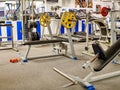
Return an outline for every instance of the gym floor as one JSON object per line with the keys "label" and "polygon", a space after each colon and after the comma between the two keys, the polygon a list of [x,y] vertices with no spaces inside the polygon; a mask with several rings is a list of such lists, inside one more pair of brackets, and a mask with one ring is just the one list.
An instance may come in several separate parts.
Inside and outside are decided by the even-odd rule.
{"label": "gym floor", "polygon": [[[48,58],[44,58],[33,60],[28,61],[28,63],[16,63],[14,64],[9,62],[10,57],[11,58],[18,57],[18,53],[12,50],[6,50],[0,51],[0,58],[1,56],[0,63],[0,90],[86,90],[80,85],[76,85],[65,88],[61,87],[64,85],[70,82],[68,80],[61,76],[53,70],[53,67],[55,67],[64,72],[68,74],[74,75],[78,76],[82,78],[87,75],[90,71],[89,69],[85,70],[82,68],[82,64],[87,60],[91,60],[89,59],[93,58],[86,55],[81,54],[84,49],[85,43],[76,43],[75,46],[76,55],[78,56],[78,60],[75,61],[69,58],[67,58],[63,56],[54,57]],[[116,90],[120,89],[119,82],[120,84],[120,76],[116,77],[96,82],[93,83],[96,89],[97,90]],[[39,46],[33,46],[29,56],[41,55],[41,54],[45,55],[46,54],[51,54],[52,50],[51,46],[43,46],[37,45]],[[109,73],[107,72],[115,71],[119,70],[120,66],[120,65],[109,63],[111,64],[107,65],[100,73],[97,74]],[[21,46],[23,47],[19,47],[20,51],[22,54],[25,53],[26,46]],[[69,56],[70,55],[70,51],[68,51]]]}

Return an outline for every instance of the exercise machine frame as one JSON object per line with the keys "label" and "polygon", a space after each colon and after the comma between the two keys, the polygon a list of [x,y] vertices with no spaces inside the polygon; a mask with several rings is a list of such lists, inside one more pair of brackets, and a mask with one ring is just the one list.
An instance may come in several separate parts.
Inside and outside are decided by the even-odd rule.
{"label": "exercise machine frame", "polygon": [[73,85],[80,84],[84,87],[87,89],[85,90],[95,90],[95,88],[93,84],[90,84],[93,82],[102,80],[117,76],[119,76],[120,75],[120,71],[116,71],[104,74],[100,75],[96,75],[97,72],[93,70],[93,68],[91,64],[93,62],[97,59],[95,58],[98,58],[98,55],[96,55],[92,60],[88,61],[85,63],[84,63],[82,67],[85,69],[88,68],[92,69],[91,70],[91,71],[88,75],[83,78],[83,79],[77,76],[69,75],[66,74],[54,67],[53,68],[55,71],[70,81],[72,82],[63,86],[66,87],[68,87]]}
{"label": "exercise machine frame", "polygon": [[70,75],[68,75],[55,68],[53,68],[54,70],[60,74],[65,77],[69,80],[73,82],[65,86],[75,85],[76,84],[81,84],[86,87],[87,90],[95,90],[94,86],[90,83],[93,82],[109,78],[116,76],[119,76],[120,75],[120,71],[117,71],[101,75],[95,76],[93,78],[93,74],[94,75],[98,72],[99,72],[108,64],[116,58],[120,51],[120,39],[118,40],[113,44],[105,51],[103,49],[98,43],[94,43],[92,46],[95,54],[96,54],[94,58],[91,60],[84,63],[82,67],[85,69],[88,68],[92,69],[91,70],[90,74],[89,74],[84,78],[82,79],[78,77]]}
{"label": "exercise machine frame", "polygon": [[[72,53],[72,58],[73,60],[77,60],[77,58],[75,54],[75,51],[74,50],[73,42],[72,42],[70,31],[69,29],[67,29],[67,34],[68,34],[69,38],[68,38],[68,42],[69,42],[70,48]],[[31,42],[31,45],[30,44],[27,45],[27,49],[25,55],[24,55],[24,60],[28,60],[29,59],[30,60],[30,59],[37,59],[38,58],[46,57],[47,58],[47,57],[51,57],[51,56],[36,56],[36,57],[30,57],[30,58],[28,58],[28,54],[29,54],[31,48],[32,42]],[[48,32],[49,32],[52,41],[53,39],[51,28],[49,24],[47,28],[48,28]],[[62,55],[67,57],[70,57],[66,55],[67,54],[67,51],[65,50],[65,54],[61,54],[58,52],[58,54],[57,55],[55,54],[55,55],[52,55],[52,56],[58,56],[59,55],[59,56]],[[55,43],[62,43],[61,41],[60,42],[53,42],[53,43],[51,42],[53,46],[53,51],[55,47]],[[26,45],[26,43],[24,42],[23,45]],[[47,42],[42,44],[47,44]],[[50,42],[48,42],[49,44]],[[48,40],[49,41],[49,40]],[[64,42],[64,41],[63,41]],[[39,43],[38,43],[39,44]],[[67,49],[67,48],[66,48]],[[71,57],[70,58],[71,58]]]}

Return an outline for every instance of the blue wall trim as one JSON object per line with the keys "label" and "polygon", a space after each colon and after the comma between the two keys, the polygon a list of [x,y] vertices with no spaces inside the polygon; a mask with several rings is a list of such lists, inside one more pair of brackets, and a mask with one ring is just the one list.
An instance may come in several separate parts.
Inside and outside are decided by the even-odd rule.
{"label": "blue wall trim", "polygon": [[[11,32],[12,28],[11,26],[8,26],[6,27],[7,31],[7,35],[8,37],[12,35],[12,34]],[[6,21],[6,24],[12,24],[12,22],[10,21]],[[7,38],[8,41],[11,41],[13,39],[11,38]]]}
{"label": "blue wall trim", "polygon": [[85,32],[85,20],[82,20],[82,32]]}
{"label": "blue wall trim", "polygon": [[92,32],[92,24],[90,22],[88,25],[88,28],[89,36]]}
{"label": "blue wall trim", "polygon": [[78,29],[78,23],[79,25],[78,21],[79,20],[77,20],[75,28],[75,32],[76,32],[80,31]]}
{"label": "blue wall trim", "polygon": [[17,40],[22,40],[22,22],[21,21],[17,21]]}
{"label": "blue wall trim", "polygon": [[39,21],[36,21],[37,25],[36,31],[37,31],[40,37],[41,37],[41,26]]}
{"label": "blue wall trim", "polygon": [[61,28],[60,33],[63,34],[65,33],[64,26],[61,25]]}

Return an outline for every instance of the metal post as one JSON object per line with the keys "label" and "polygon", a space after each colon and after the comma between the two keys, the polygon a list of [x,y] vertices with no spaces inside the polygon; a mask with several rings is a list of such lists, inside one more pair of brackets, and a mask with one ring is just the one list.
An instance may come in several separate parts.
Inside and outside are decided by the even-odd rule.
{"label": "metal post", "polygon": [[93,75],[94,75],[94,71],[91,72],[82,80],[88,82]]}
{"label": "metal post", "polygon": [[44,36],[45,27],[42,27],[42,35],[41,37],[43,40]]}
{"label": "metal post", "polygon": [[26,61],[31,48],[31,45],[27,45],[27,50],[24,57],[25,57]]}
{"label": "metal post", "polygon": [[70,46],[72,55],[73,60],[77,60],[77,59],[74,48],[72,39],[70,31],[70,29],[67,29],[67,33]]}
{"label": "metal post", "polygon": [[24,12],[23,14],[24,8],[23,4],[24,6],[24,1],[26,0],[22,0],[21,4],[22,8],[22,12],[21,10],[22,14],[22,31],[23,43],[25,40],[25,35],[24,37],[25,34],[24,29],[24,25],[23,20],[24,22],[23,18],[24,20],[23,16],[24,18]]}
{"label": "metal post", "polygon": [[48,25],[48,30],[52,41],[53,37],[52,32],[50,25]]}
{"label": "metal post", "polygon": [[11,33],[12,43],[12,47],[14,50],[14,45],[13,34],[13,26],[11,26]]}
{"label": "metal post", "polygon": [[74,83],[72,84],[77,84],[78,82],[72,78],[70,77],[66,74],[54,67],[53,70],[54,70],[61,75],[72,82]]}
{"label": "metal post", "polygon": [[90,46],[89,45],[89,38],[88,25],[88,21],[89,15],[87,13],[86,18],[86,26],[85,30],[86,34],[86,47]]}
{"label": "metal post", "polygon": [[106,79],[113,77],[118,76],[120,75],[120,71],[117,71],[109,73],[96,76],[89,78],[91,79],[87,82],[93,82]]}
{"label": "metal post", "polygon": [[59,35],[60,34],[61,24],[61,20],[58,20],[58,24],[56,32],[56,35]]}
{"label": "metal post", "polygon": [[[48,25],[48,29],[51,39],[52,41],[53,39],[52,31],[50,25]],[[53,42],[52,46],[53,44],[53,49],[54,51],[55,44]]]}
{"label": "metal post", "polygon": [[115,26],[115,12],[113,11],[111,11],[111,45],[116,41],[116,37]]}
{"label": "metal post", "polygon": [[34,11],[33,13],[34,5],[34,0],[32,0],[32,22],[34,19],[33,20],[34,15]]}

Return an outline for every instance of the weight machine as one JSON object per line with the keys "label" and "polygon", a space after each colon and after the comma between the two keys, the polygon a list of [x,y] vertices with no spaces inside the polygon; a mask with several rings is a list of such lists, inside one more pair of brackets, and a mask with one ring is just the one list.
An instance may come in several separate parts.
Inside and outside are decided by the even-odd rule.
{"label": "weight machine", "polygon": [[[103,22],[101,18],[97,18],[90,16],[92,15],[90,11],[88,12],[87,13],[85,19],[86,19],[86,23],[85,26],[86,24],[85,29],[84,35],[85,34],[84,36],[86,44],[85,47],[85,51],[81,52],[84,54],[91,55],[89,56],[94,56],[94,54],[90,53],[89,50],[89,43],[90,45],[89,41],[99,40],[104,37],[107,38],[107,34],[106,36],[107,32],[107,28],[105,24]],[[100,30],[100,35],[95,35],[94,32],[95,34],[94,30],[93,32],[90,36],[89,33],[88,29],[89,30],[88,28],[89,26],[88,27],[89,23],[96,24],[97,24]]]}
{"label": "weight machine", "polygon": [[[37,37],[40,35],[33,34],[32,31],[33,28],[37,27],[36,23],[34,19],[33,5],[33,1],[35,0],[32,0],[31,5],[32,3],[32,13],[31,17],[32,16],[28,22],[26,20],[28,19],[24,18],[25,19],[23,23],[25,24],[25,22],[27,22],[29,27],[27,27],[26,31],[28,28],[29,33],[28,31],[28,38],[29,39],[25,40],[25,36],[22,37],[24,37],[23,44],[21,45],[26,45],[27,47],[26,53],[25,54],[23,58],[25,62],[29,59],[29,60],[32,59],[40,58],[44,57],[48,57],[50,56],[44,56],[28,57],[28,55],[31,49],[31,46],[36,45],[43,44],[47,44],[52,43],[53,47],[53,50],[58,50],[58,54],[56,55],[57,54],[53,55],[49,55],[51,56],[49,57],[54,56],[62,55],[66,56],[67,52],[67,47],[64,43],[63,45],[63,42],[69,42],[71,51],[72,53],[72,59],[76,60],[77,58],[75,54],[74,47],[73,48],[73,43],[70,36],[71,36],[70,33],[69,28],[73,27],[75,25],[76,21],[76,19],[73,13],[65,12],[67,13],[63,14],[64,15],[61,21],[62,22],[63,22],[68,25],[66,25],[67,27],[67,31],[70,38],[68,39],[69,40],[58,37],[53,37],[52,31],[50,26],[51,18],[48,14],[49,13],[44,13],[40,15],[40,25],[44,27],[42,28],[47,27],[50,37],[50,39],[46,40],[40,40],[40,37]],[[59,43],[60,48],[56,48],[55,45],[55,43]],[[61,49],[64,49],[66,54],[60,54],[61,53]],[[70,22],[64,22],[66,18],[68,18],[66,19]],[[25,35],[25,31],[23,29],[23,35]],[[25,14],[27,13],[23,13],[23,16],[27,16]],[[32,39],[33,37],[34,39],[34,40]],[[73,23],[75,24],[70,24]],[[66,17],[65,15],[66,14]]]}
{"label": "weight machine", "polygon": [[70,75],[68,75],[66,74],[54,67],[53,69],[58,73],[64,77],[71,81],[72,82],[66,85],[64,86],[66,87],[70,87],[68,86],[79,84],[83,85],[86,89],[87,90],[95,90],[95,87],[90,83],[93,82],[97,81],[102,80],[113,77],[118,76],[120,75],[120,71],[117,71],[101,75],[95,76],[94,75],[98,72],[102,71],[105,67],[106,66],[120,53],[120,39],[117,41],[112,45],[105,51],[103,49],[98,43],[94,43],[92,46],[95,54],[96,54],[93,59],[84,63],[82,67],[85,68],[83,69],[90,68],[91,70],[91,71],[87,76],[82,79],[76,76]]}
{"label": "weight machine", "polygon": [[[23,45],[26,45],[27,47],[26,53],[25,54],[23,58],[24,58],[24,61],[27,61],[29,59],[33,59],[42,58],[42,56],[37,56],[39,57],[33,57],[29,58],[28,55],[30,51],[32,45],[43,44],[45,44],[52,43],[54,51],[55,50],[58,50],[58,54],[57,55],[53,55],[51,56],[56,56],[61,55],[59,51],[61,51],[61,49],[64,49],[65,50],[65,54],[61,54],[65,56],[67,55],[64,55],[68,52],[66,51],[67,49],[66,45],[63,45],[63,42],[69,42],[71,51],[72,53],[72,59],[74,60],[78,59],[77,58],[75,54],[73,43],[71,39],[70,30],[68,29],[74,26],[76,22],[76,18],[73,13],[65,12],[63,15],[62,20],[61,18],[61,22],[63,22],[67,29],[68,35],[69,35],[69,39],[67,39],[69,40],[58,37],[53,37],[50,25],[50,19],[51,19],[49,15],[47,14],[49,13],[44,13],[40,15],[40,22],[41,26],[49,28],[48,29],[48,31],[51,38],[49,39],[51,40],[45,40],[47,41],[43,40],[38,40],[38,39],[33,41],[30,39],[26,41],[23,42]],[[60,43],[60,46],[62,46],[59,50],[59,48],[56,49],[55,44],[56,43]],[[36,37],[36,35],[32,36],[34,35],[30,34],[32,38],[33,37]],[[33,17],[34,16],[33,12],[32,11],[32,15]],[[32,16],[32,20],[33,22],[34,20],[34,19]],[[33,0],[32,2],[32,8],[33,6]],[[33,26],[32,28],[36,25],[32,24]],[[48,56],[43,56],[44,57],[50,57]],[[66,22],[65,20],[67,19],[68,21]]]}
{"label": "weight machine", "polygon": [[[71,28],[71,36],[73,41],[84,42],[86,41],[86,33],[84,32],[75,32],[75,27]],[[70,12],[74,12],[76,16],[77,20],[86,19],[86,13],[85,13],[82,11],[75,11],[71,10]],[[65,34],[66,35],[61,35],[61,37],[67,38],[69,37]],[[89,39],[91,39],[90,36]]]}
{"label": "weight machine", "polygon": [[[88,51],[89,49],[88,45],[89,47],[89,42],[90,38],[89,40],[88,26],[89,21],[90,22],[98,26],[100,32],[100,36],[99,34],[98,39],[95,40],[98,40],[100,42],[105,42],[103,43],[109,44],[110,43],[110,38],[111,40],[110,36],[111,32],[110,34],[107,26],[104,21],[106,18],[105,18],[111,10],[110,8],[104,7],[103,7],[101,11],[101,16],[102,14],[103,18],[98,18],[90,16],[92,15],[90,11],[88,14],[87,12],[86,19],[86,29],[85,27],[86,35],[86,44],[85,51],[83,53],[88,55],[95,56]],[[93,13],[98,13],[96,12],[91,12]],[[107,45],[109,46],[111,45]]]}
{"label": "weight machine", "polygon": [[[88,75],[83,78],[84,79],[77,77],[79,76],[68,75],[66,74],[54,67],[53,69],[58,73],[67,79],[71,81],[72,82],[66,85],[64,86],[66,87],[70,87],[68,86],[79,84],[83,85],[86,89],[87,90],[95,90],[95,87],[90,83],[97,81],[107,79],[113,77],[118,76],[120,75],[120,71],[117,71],[113,72],[100,75],[94,76],[99,72],[100,72],[112,61],[114,61],[120,52],[120,39],[116,40],[116,36],[114,35],[116,35],[115,31],[119,30],[115,28],[115,12],[120,12],[116,10],[112,10],[114,11],[111,11],[111,25],[114,26],[110,29],[112,30],[111,35],[112,33],[111,43],[112,43],[110,47],[105,51],[104,50],[99,43],[96,42],[92,44],[93,50],[95,54],[94,58],[91,60],[84,63],[82,67],[85,68],[83,69],[90,68],[91,70],[91,71]],[[107,11],[106,13],[108,13]],[[99,23],[101,23],[100,21]],[[101,28],[103,28],[102,26]]]}
{"label": "weight machine", "polygon": [[1,42],[0,40],[0,45],[1,47],[3,42],[4,43],[2,40],[3,39],[10,39],[12,40],[7,42],[11,42],[11,47],[4,47],[0,49],[1,50],[5,50],[12,49],[16,51],[19,51],[15,48],[14,44],[15,46],[13,38],[13,28],[12,24],[6,24],[5,21],[1,21],[0,23],[0,27],[7,27],[12,29],[10,31],[11,35],[4,37],[5,36],[0,36]]}

